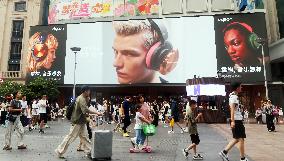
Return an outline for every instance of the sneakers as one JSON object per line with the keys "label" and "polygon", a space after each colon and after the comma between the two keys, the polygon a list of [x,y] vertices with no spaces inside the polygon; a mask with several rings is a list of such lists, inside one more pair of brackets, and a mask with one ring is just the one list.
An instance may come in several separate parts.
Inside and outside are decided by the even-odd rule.
{"label": "sneakers", "polygon": [[41,128],[39,131],[40,134],[44,134],[44,132]]}
{"label": "sneakers", "polygon": [[187,149],[183,149],[183,155],[187,158],[189,154],[188,151],[185,150]]}
{"label": "sneakers", "polygon": [[12,147],[11,147],[7,145],[6,144],[3,148],[3,150],[12,150]]}
{"label": "sneakers", "polygon": [[223,160],[224,161],[229,161],[228,156],[229,155],[225,154],[222,150],[219,154],[220,156]]}
{"label": "sneakers", "polygon": [[171,130],[172,131],[168,131],[168,134],[173,134],[175,132]]}
{"label": "sneakers", "polygon": [[195,155],[193,157],[194,160],[203,160],[203,156],[202,156],[199,154]]}
{"label": "sneakers", "polygon": [[129,134],[127,133],[123,133],[123,137],[129,137]]}
{"label": "sneakers", "polygon": [[240,161],[249,161],[246,157],[244,160],[240,159]]}
{"label": "sneakers", "polygon": [[25,145],[22,145],[18,146],[18,149],[27,149],[27,146]]}
{"label": "sneakers", "polygon": [[57,154],[58,158],[63,159],[64,159],[66,158],[62,155],[64,154],[59,153],[59,152],[56,148],[55,153]]}

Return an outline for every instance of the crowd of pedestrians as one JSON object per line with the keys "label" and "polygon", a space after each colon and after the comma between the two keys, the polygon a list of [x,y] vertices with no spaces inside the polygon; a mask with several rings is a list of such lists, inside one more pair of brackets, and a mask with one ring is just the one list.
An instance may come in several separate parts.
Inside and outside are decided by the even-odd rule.
{"label": "crowd of pedestrians", "polygon": [[[113,124],[113,131],[119,133],[123,137],[128,137],[131,130],[130,125],[134,124],[135,137],[129,139],[135,151],[139,151],[146,147],[145,141],[146,137],[142,129],[143,125],[148,124],[152,124],[156,127],[160,125],[165,128],[169,128],[168,135],[174,134],[174,126],[177,125],[182,133],[188,133],[192,143],[181,150],[185,157],[189,157],[189,150],[193,151],[193,159],[203,159],[197,148],[200,142],[197,124],[201,117],[203,117],[200,111],[196,100],[191,100],[190,97],[175,96],[167,97],[148,97],[144,95],[117,97],[113,96],[108,99],[92,99],[90,95],[91,89],[87,86],[82,86],[81,93],[76,99],[71,118],[71,126],[69,132],[58,146],[55,151],[59,158],[63,158],[69,146],[76,138],[80,137],[80,143],[76,151],[83,151],[90,155],[91,145],[90,139],[92,138],[92,129],[103,124]],[[50,128],[48,125],[48,120],[64,119],[66,114],[67,106],[60,108],[56,102],[49,103],[47,95],[43,95],[39,98],[33,99],[28,103],[26,96],[18,91],[4,99],[0,99],[1,117],[0,122],[2,126],[6,128],[4,150],[11,150],[11,134],[15,131],[18,137],[18,149],[25,149],[28,147],[23,142],[24,135],[25,131],[37,130],[43,136],[45,128]],[[248,110],[244,107],[239,99],[239,94],[241,91],[241,84],[236,83],[231,85],[233,90],[229,97],[230,124],[233,138],[229,143],[219,154],[223,160],[229,160],[228,153],[234,145],[239,144],[241,161],[249,161],[246,157],[244,148],[246,135],[244,124],[249,116]],[[255,117],[258,123],[264,122],[262,116],[265,116],[268,130],[270,132],[275,131],[275,126],[274,124],[281,112],[278,108],[272,105],[271,101],[268,100],[263,102],[261,107],[256,110]],[[185,121],[185,124],[178,124]]]}

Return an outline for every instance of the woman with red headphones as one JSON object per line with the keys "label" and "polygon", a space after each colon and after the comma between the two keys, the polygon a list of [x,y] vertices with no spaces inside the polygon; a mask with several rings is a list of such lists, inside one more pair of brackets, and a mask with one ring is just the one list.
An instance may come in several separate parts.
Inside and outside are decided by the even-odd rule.
{"label": "woman with red headphones", "polygon": [[55,53],[58,47],[58,43],[57,38],[52,35],[53,34],[49,34],[42,32],[37,32],[30,38],[29,43],[29,52],[27,56],[28,71],[33,72],[38,71],[38,70],[43,68],[48,69],[50,69],[55,59],[56,58]]}
{"label": "woman with red headphones", "polygon": [[231,59],[235,65],[234,69],[235,68],[242,67],[257,66],[262,65],[261,45],[259,42],[260,38],[254,33],[252,27],[245,23],[237,22],[232,22],[225,27],[223,31],[224,37],[224,44],[227,52]]}

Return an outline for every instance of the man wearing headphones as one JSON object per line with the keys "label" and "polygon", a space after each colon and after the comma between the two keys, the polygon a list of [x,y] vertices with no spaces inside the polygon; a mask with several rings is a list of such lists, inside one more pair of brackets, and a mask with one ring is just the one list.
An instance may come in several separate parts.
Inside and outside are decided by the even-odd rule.
{"label": "man wearing headphones", "polygon": [[170,72],[174,69],[178,60],[178,50],[173,49],[171,42],[167,41],[168,35],[167,31],[164,25],[160,21],[156,20],[149,19],[147,20],[134,20],[126,21],[114,22],[114,27],[116,34],[113,44],[113,49],[115,55],[113,65],[116,69],[117,77],[119,83],[122,84],[147,83],[166,83],[168,82],[159,76],[158,72],[163,75],[165,75]]}
{"label": "man wearing headphones", "polygon": [[261,45],[259,42],[260,38],[254,33],[252,27],[245,23],[237,22],[232,22],[225,27],[223,31],[224,35],[224,41],[225,47],[227,52],[234,64],[234,68],[237,69],[240,67],[258,66],[262,65]]}

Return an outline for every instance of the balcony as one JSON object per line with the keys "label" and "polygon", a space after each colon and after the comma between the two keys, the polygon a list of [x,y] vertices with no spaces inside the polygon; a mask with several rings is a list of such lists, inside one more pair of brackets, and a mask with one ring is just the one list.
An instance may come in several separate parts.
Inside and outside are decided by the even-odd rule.
{"label": "balcony", "polygon": [[22,79],[23,75],[24,74],[20,71],[4,71],[0,72],[0,78],[3,79]]}

